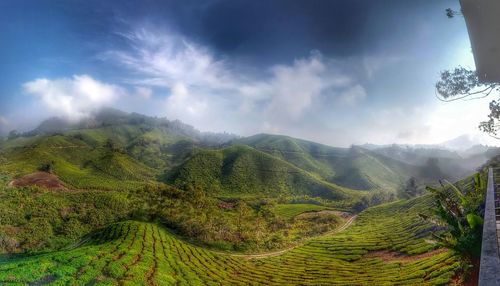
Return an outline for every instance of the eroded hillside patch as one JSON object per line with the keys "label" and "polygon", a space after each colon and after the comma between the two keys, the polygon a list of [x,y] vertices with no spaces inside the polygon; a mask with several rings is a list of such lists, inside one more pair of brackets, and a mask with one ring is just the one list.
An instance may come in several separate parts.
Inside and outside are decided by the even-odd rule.
{"label": "eroded hillside patch", "polygon": [[66,191],[68,190],[56,175],[50,173],[44,172],[36,172],[21,177],[14,180],[9,183],[9,186],[16,187],[38,186],[53,190],[61,190]]}

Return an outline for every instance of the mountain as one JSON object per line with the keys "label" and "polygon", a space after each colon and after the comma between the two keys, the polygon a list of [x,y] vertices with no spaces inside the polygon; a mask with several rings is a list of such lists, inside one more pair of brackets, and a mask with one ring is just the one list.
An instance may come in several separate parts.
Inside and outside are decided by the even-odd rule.
{"label": "mountain", "polygon": [[198,185],[212,193],[235,196],[246,195],[308,195],[312,197],[319,197],[331,200],[338,200],[347,199],[353,192],[346,189],[324,181],[297,167],[281,159],[247,146],[239,145],[234,145],[220,150],[199,150],[183,164],[165,175],[165,180],[170,183],[179,186],[190,184]]}
{"label": "mountain", "polygon": [[[222,193],[232,193],[305,194],[312,195],[321,193],[324,198],[334,198],[345,191],[353,190],[372,191],[376,190],[395,191],[410,177],[415,177],[420,184],[433,184],[439,179],[455,180],[471,173],[474,169],[499,152],[495,149],[476,146],[468,151],[468,157],[464,158],[457,152],[439,148],[421,148],[397,145],[377,146],[354,146],[350,148],[339,148],[281,135],[260,134],[243,138],[227,133],[212,133],[200,132],[193,127],[176,120],[174,121],[111,109],[102,109],[77,122],[72,122],[58,118],[52,118],[43,122],[35,129],[0,143],[0,158],[9,162],[0,167],[0,171],[16,177],[37,171],[41,165],[53,165],[53,170],[69,187],[106,189],[131,188],[156,181],[158,176],[169,182],[186,183],[193,180],[207,188]],[[251,166],[265,170],[245,170],[242,166]]]}
{"label": "mountain", "polygon": [[402,145],[392,144],[394,145],[384,145],[380,146],[372,145],[368,148],[373,152],[398,161],[417,166],[423,171],[429,168],[429,163],[436,164],[436,170],[439,170],[439,175],[443,177],[438,179],[447,179],[451,181],[455,181],[461,178],[469,175],[475,172],[478,167],[486,163],[487,161],[500,153],[500,148],[496,147],[490,147],[482,145],[475,145],[466,150],[459,151],[446,149],[442,147],[431,147],[430,145],[425,147],[420,146]]}
{"label": "mountain", "polygon": [[482,141],[478,137],[474,137],[467,135],[463,135],[459,136],[450,140],[448,140],[436,145],[452,150],[457,150],[459,151],[468,149],[476,145],[481,145]]}
{"label": "mountain", "polygon": [[201,132],[193,127],[178,120],[171,121],[165,118],[152,117],[136,113],[129,113],[111,108],[102,108],[92,113],[90,116],[75,122],[57,117],[50,118],[42,122],[38,127],[31,131],[23,134],[23,136],[48,135],[56,133],[63,133],[72,130],[89,129],[93,129],[114,126],[137,126],[148,129],[156,129],[162,131],[163,133],[175,136],[185,137],[208,144],[222,144],[237,137],[235,134],[223,133]]}
{"label": "mountain", "polygon": [[398,187],[408,178],[412,175],[416,175],[417,171],[414,166],[401,162],[360,147],[342,148],[332,147],[325,145],[308,141],[280,135],[259,134],[254,136],[234,140],[233,143],[244,144],[252,147],[286,161],[317,176],[317,177],[332,183],[349,188],[363,190],[394,190]]}
{"label": "mountain", "polygon": [[17,177],[37,171],[43,165],[50,165],[57,176],[68,186],[72,188],[117,189],[124,188],[129,189],[154,181],[156,176],[165,170],[178,165],[186,159],[196,147],[207,147],[218,146],[236,137],[226,133],[207,133],[201,132],[179,121],[170,121],[164,118],[156,118],[133,113],[128,113],[114,109],[101,109],[89,117],[76,122],[72,122],[59,118],[51,118],[43,122],[35,129],[0,143],[0,158],[8,162],[0,167],[0,172],[8,174],[12,177]]}

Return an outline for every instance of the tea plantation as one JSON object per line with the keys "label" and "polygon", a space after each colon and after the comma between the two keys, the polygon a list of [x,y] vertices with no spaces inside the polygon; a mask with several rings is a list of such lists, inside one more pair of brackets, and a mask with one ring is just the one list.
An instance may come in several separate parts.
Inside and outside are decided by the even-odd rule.
{"label": "tea plantation", "polygon": [[[0,263],[0,285],[7,285],[440,285],[449,283],[459,267],[459,258],[446,250],[433,251],[436,247],[429,238],[432,226],[418,217],[418,213],[428,213],[431,196],[425,196],[413,200],[396,202],[368,209],[360,214],[354,224],[345,231],[316,238],[279,256],[254,259],[230,254],[216,253],[184,242],[157,224],[128,221],[113,224],[83,239],[81,243],[63,251],[41,254],[35,256],[14,258]],[[389,258],[378,255],[382,249],[391,254]]]}

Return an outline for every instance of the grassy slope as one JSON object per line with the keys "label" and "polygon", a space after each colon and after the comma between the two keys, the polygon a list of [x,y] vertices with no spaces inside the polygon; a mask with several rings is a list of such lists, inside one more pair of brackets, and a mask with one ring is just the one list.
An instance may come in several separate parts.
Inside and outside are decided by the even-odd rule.
{"label": "grassy slope", "polygon": [[425,242],[430,226],[419,220],[416,213],[428,210],[429,196],[409,201],[394,203],[369,209],[362,213],[355,224],[344,232],[315,239],[280,256],[253,260],[215,253],[184,243],[153,223],[125,222],[112,225],[95,234],[83,245],[70,250],[8,260],[0,263],[0,283],[4,285],[26,285],[44,282],[48,285],[197,285],[213,284],[251,285],[439,285],[447,283],[459,266],[457,257],[446,251],[432,255],[403,260],[396,258],[386,261],[375,256],[365,257],[370,251],[387,250],[418,254],[431,250],[435,247]]}
{"label": "grassy slope", "polygon": [[203,150],[198,152],[182,165],[168,175],[168,181],[180,186],[186,183],[195,183],[212,192],[227,195],[268,195],[272,196],[283,195],[308,195],[314,197],[320,197],[332,200],[349,199],[359,195],[352,191],[321,180],[307,172],[287,162],[247,146],[236,145],[220,150]]}
{"label": "grassy slope", "polygon": [[369,190],[373,189],[394,190],[406,179],[417,171],[413,166],[386,157],[361,148],[337,148],[299,139],[292,138],[287,136],[261,134],[237,140],[235,143],[249,145],[259,150],[280,158],[298,167],[308,171],[330,182],[350,188],[354,189]]}
{"label": "grassy slope", "polygon": [[154,179],[155,171],[135,159],[120,151],[110,151],[99,145],[92,145],[85,141],[72,136],[60,135],[36,137],[26,139],[22,138],[9,142],[2,147],[0,155],[6,163],[0,166],[0,171],[14,177],[34,172],[41,164],[52,163],[54,167],[53,171],[64,183],[73,188],[100,189],[120,189],[137,187]]}

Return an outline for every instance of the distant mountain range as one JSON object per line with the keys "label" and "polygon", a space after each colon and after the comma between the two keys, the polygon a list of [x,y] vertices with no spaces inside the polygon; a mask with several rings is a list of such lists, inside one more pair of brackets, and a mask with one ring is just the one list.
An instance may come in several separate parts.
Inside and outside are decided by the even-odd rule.
{"label": "distant mountain range", "polygon": [[371,150],[385,148],[393,146],[398,146],[402,148],[417,149],[426,149],[447,151],[454,152],[465,156],[484,152],[492,148],[497,148],[497,146],[489,146],[485,144],[485,140],[483,140],[477,136],[462,135],[455,138],[436,144],[384,144],[380,145],[367,143],[359,146]]}

